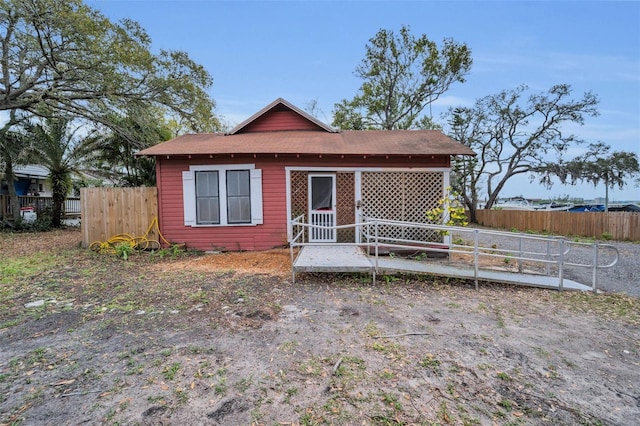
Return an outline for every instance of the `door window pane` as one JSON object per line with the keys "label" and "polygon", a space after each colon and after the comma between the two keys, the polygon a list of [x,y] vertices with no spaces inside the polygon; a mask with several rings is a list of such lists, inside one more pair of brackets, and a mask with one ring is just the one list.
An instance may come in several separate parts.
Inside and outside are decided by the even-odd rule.
{"label": "door window pane", "polygon": [[333,187],[332,189],[333,179],[331,176],[323,177],[312,176],[311,181],[312,188],[311,195],[312,210],[332,209],[332,199]]}

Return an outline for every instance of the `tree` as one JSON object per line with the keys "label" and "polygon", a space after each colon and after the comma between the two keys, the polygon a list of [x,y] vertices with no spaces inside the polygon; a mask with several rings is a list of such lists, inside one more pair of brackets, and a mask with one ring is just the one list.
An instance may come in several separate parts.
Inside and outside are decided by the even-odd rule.
{"label": "tree", "polygon": [[213,113],[214,104],[206,92],[213,82],[205,68],[193,62],[185,52],[161,50],[159,54],[152,54],[150,50],[151,40],[145,31],[136,22],[129,20],[113,23],[97,11],[87,6],[80,0],[0,0],[0,110],[22,110],[37,115],[43,110],[85,118],[109,126],[108,113],[136,105],[155,105],[175,115],[193,129],[199,131],[216,130],[219,123]]}
{"label": "tree", "polygon": [[69,119],[49,116],[36,124],[29,124],[27,128],[29,135],[33,140],[32,158],[40,164],[48,168],[49,172],[49,179],[52,189],[52,212],[51,225],[55,228],[60,227],[62,223],[63,204],[72,187],[71,179],[73,174],[80,175],[84,168],[83,160],[86,153],[86,147],[90,145],[94,138],[92,134],[78,137],[81,127],[71,128]]}
{"label": "tree", "polygon": [[353,99],[349,100],[345,99],[334,105],[334,118],[332,125],[339,128],[355,130],[378,129],[390,130],[414,128],[424,108],[448,90],[454,82],[464,82],[465,75],[469,72],[472,62],[469,48],[450,39],[444,39],[440,51],[435,42],[429,40],[424,34],[418,38],[414,37],[407,26],[403,26],[397,36],[394,32],[382,29],[371,39],[366,47],[365,57],[355,71],[355,75],[364,81]]}
{"label": "tree", "polygon": [[91,162],[97,166],[103,165],[102,172],[113,180],[124,186],[155,186],[155,159],[142,157],[136,158],[134,154],[141,150],[173,137],[171,125],[176,122],[167,123],[160,110],[151,108],[143,109],[136,108],[129,111],[124,116],[114,115],[109,120],[118,125],[114,128],[126,130],[120,131],[108,129],[88,147],[92,152]]}
{"label": "tree", "polygon": [[640,165],[637,155],[631,152],[619,151],[610,152],[611,147],[603,142],[590,144],[585,154],[578,156],[567,162],[560,161],[547,163],[538,168],[537,172],[541,175],[541,183],[549,187],[553,184],[553,177],[557,177],[563,184],[567,183],[574,184],[585,181],[596,186],[602,181],[605,186],[605,211],[608,211],[608,189],[616,185],[621,189],[635,179],[636,185],[640,184]]}
{"label": "tree", "polygon": [[597,116],[598,98],[590,92],[585,93],[581,99],[571,100],[571,89],[568,84],[554,85],[546,92],[530,95],[526,101],[522,99],[528,88],[524,85],[512,90],[507,90],[477,100],[473,107],[451,108],[448,113],[449,135],[474,150],[478,155],[474,158],[454,158],[453,163],[452,187],[463,196],[471,217],[471,222],[476,222],[476,211],[481,190],[480,186],[485,184],[487,201],[483,208],[489,209],[493,206],[505,184],[513,177],[522,174],[539,172],[540,167],[549,162],[549,157],[559,158],[569,147],[583,142],[572,134],[566,134],[563,127],[573,123],[583,125],[586,116]]}
{"label": "tree", "polygon": [[25,135],[20,125],[24,122],[25,117],[16,113],[16,111],[11,111],[9,119],[0,130],[0,177],[4,176],[4,180],[7,182],[9,201],[14,221],[20,220],[20,204],[14,183],[16,179],[14,172],[14,167],[18,165],[26,164],[28,156],[29,140]]}

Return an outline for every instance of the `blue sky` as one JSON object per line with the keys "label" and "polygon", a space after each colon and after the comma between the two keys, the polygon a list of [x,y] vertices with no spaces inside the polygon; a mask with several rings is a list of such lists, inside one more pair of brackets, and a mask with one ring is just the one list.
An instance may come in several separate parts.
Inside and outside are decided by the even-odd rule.
{"label": "blue sky", "polygon": [[[368,40],[381,28],[397,31],[402,25],[409,25],[414,35],[426,34],[430,39],[439,43],[446,37],[469,45],[474,63],[465,83],[457,84],[431,107],[435,119],[450,106],[472,105],[475,99],[523,84],[538,92],[560,83],[571,84],[576,99],[588,90],[598,94],[600,117],[588,119],[584,126],[570,129],[586,141],[604,141],[617,150],[633,151],[640,155],[640,2],[535,1],[531,2],[323,1],[138,1],[94,0],[86,2],[112,19],[130,18],[139,22],[151,36],[154,49],[184,50],[212,74],[215,82],[210,92],[217,104],[217,113],[232,125],[242,121],[278,97],[282,97],[302,108],[316,100],[321,110],[320,119],[330,124],[333,105],[342,99],[353,97],[361,83],[352,73],[363,57]],[[604,195],[604,188],[589,185],[569,186],[556,185],[549,191],[523,177],[514,181],[502,192],[502,196],[524,195],[534,197],[561,196],[566,194],[591,198]],[[640,199],[640,189],[629,185],[625,190],[614,189],[609,195],[615,200]]]}

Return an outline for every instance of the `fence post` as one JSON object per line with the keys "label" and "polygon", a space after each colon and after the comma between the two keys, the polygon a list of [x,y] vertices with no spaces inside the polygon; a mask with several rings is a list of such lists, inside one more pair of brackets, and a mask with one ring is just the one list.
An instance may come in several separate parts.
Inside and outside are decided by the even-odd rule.
{"label": "fence post", "polygon": [[596,290],[597,284],[597,271],[599,259],[599,245],[598,243],[594,243],[593,248],[594,246],[593,261],[593,270],[592,285],[592,289],[595,293]]}
{"label": "fence post", "polygon": [[479,230],[475,229],[474,232],[474,273],[475,285],[475,289],[478,290],[478,256],[479,234]]}
{"label": "fence post", "polygon": [[546,275],[549,276],[551,275],[551,267],[550,263],[552,259],[551,250],[551,240],[547,240],[547,254],[546,258],[547,262],[545,267],[546,271]]}
{"label": "fence post", "polygon": [[378,221],[374,221],[374,229],[375,237],[374,235],[375,253],[375,270],[376,274],[378,273],[378,269],[379,265],[378,261],[379,251],[379,243],[378,238],[379,226]]}
{"label": "fence post", "polygon": [[565,241],[564,239],[560,239],[560,244],[559,265],[559,291],[563,291],[563,276],[564,270],[563,272],[564,266],[564,245]]}
{"label": "fence post", "polygon": [[519,251],[518,268],[518,272],[522,274],[523,268],[522,260],[523,254],[523,242],[524,234],[521,233],[519,236]]}

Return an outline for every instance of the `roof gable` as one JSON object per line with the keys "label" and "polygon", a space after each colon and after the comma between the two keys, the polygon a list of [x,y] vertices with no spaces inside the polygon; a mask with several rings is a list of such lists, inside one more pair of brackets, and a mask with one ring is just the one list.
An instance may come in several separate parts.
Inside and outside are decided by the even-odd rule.
{"label": "roof gable", "polygon": [[230,135],[244,133],[285,131],[321,131],[335,133],[334,129],[281,98],[278,98],[261,110],[237,126],[229,132]]}

